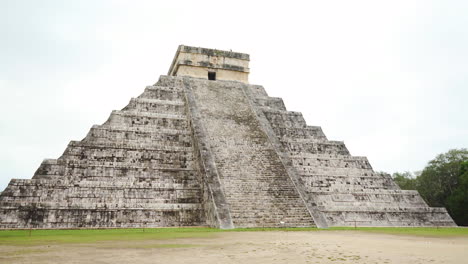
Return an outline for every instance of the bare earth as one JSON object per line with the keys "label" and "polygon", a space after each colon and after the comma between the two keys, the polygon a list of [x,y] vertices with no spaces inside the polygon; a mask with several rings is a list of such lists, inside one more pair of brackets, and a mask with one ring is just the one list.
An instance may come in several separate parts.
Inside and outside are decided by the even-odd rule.
{"label": "bare earth", "polygon": [[205,264],[216,263],[239,263],[243,264],[254,263],[407,263],[415,264],[420,263],[468,263],[468,238],[435,238],[367,233],[356,231],[344,231],[288,232],[273,231],[269,232],[236,232],[216,233],[213,237],[203,238],[133,241],[129,242],[116,241],[100,242],[89,244],[69,244],[20,247],[16,246],[0,246],[0,263],[172,263],[201,263]]}

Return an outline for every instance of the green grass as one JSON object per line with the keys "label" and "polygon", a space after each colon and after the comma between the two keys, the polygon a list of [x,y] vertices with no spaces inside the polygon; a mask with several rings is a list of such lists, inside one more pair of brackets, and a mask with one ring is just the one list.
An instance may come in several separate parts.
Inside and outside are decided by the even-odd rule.
{"label": "green grass", "polygon": [[35,245],[42,244],[65,243],[91,243],[101,241],[123,241],[146,240],[161,240],[181,238],[188,238],[209,237],[221,230],[210,228],[152,228],[150,229],[92,229],[70,230],[6,230],[0,231],[0,245]]}
{"label": "green grass", "polygon": [[241,228],[229,230],[222,230],[225,232],[248,231],[361,231],[375,233],[402,235],[428,236],[435,237],[449,237],[464,236],[468,237],[468,228],[464,228],[442,227],[438,228],[432,227],[360,227],[356,228],[352,227],[333,227],[326,229],[320,229],[309,227],[304,228]]}
{"label": "green grass", "polygon": [[[284,231],[288,232],[299,231],[308,231],[312,232],[317,231],[323,232],[344,231],[356,231],[400,235],[424,236],[433,237],[468,237],[468,228],[417,228],[413,227],[405,228],[394,228],[390,227],[376,228],[367,228],[336,227],[327,229],[307,228],[243,228],[228,230],[223,230],[211,228],[161,228],[139,229],[93,229],[71,230],[6,230],[0,231],[0,245],[19,245],[23,246],[32,245],[57,244],[66,243],[91,243],[101,241],[127,241],[150,240],[162,240],[182,238],[200,238],[211,237],[220,232],[236,232],[253,231],[257,232],[278,231]],[[169,247],[176,247],[180,244],[165,244]],[[165,247],[162,243],[159,247]]]}

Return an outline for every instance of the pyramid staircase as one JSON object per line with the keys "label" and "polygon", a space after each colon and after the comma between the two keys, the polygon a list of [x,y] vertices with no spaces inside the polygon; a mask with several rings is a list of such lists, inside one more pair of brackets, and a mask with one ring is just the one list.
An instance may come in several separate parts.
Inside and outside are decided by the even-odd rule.
{"label": "pyramid staircase", "polygon": [[193,96],[200,118],[210,149],[229,209],[234,227],[301,227],[316,226],[313,219],[285,169],[283,164],[256,117],[249,100],[244,93],[245,84],[237,82],[218,82],[190,79],[187,89]]}
{"label": "pyramid staircase", "polygon": [[132,99],[124,109],[113,112],[104,124],[93,126],[84,140],[70,142],[62,156],[54,160],[45,160],[31,179],[13,179],[0,197],[0,228],[88,228],[194,226],[204,225],[223,228],[247,227],[372,226],[455,226],[444,208],[430,208],[416,191],[402,191],[388,175],[374,172],[367,158],[351,156],[343,142],[328,140],[320,127],[307,125],[300,113],[287,111],[281,99],[268,96],[263,87],[236,81],[212,81],[190,77],[162,76],[154,86],[148,86],[140,96]]}
{"label": "pyramid staircase", "polygon": [[313,197],[316,207],[324,216],[328,226],[454,226],[454,223],[444,208],[432,208],[426,204],[417,191],[407,190],[401,190],[388,174],[375,173],[366,157],[351,156],[343,142],[328,140],[320,127],[307,125],[301,113],[287,111],[281,98],[269,97],[262,86],[250,86],[252,98],[257,108],[263,113],[282,147],[289,155],[293,166],[308,194]]}

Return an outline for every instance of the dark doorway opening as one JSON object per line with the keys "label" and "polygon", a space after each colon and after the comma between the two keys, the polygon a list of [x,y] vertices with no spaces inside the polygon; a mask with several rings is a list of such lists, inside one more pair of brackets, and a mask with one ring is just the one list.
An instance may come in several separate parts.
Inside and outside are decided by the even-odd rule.
{"label": "dark doorway opening", "polygon": [[216,80],[216,72],[208,72],[208,80]]}

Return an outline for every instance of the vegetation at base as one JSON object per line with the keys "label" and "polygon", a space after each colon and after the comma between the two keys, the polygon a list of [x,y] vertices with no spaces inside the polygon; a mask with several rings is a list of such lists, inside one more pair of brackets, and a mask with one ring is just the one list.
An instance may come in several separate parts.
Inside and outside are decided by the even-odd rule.
{"label": "vegetation at base", "polygon": [[419,175],[414,175],[409,172],[401,173],[395,173],[392,175],[396,183],[404,190],[417,190],[430,207],[445,207],[456,223],[463,226],[468,226],[468,149],[454,149],[439,155],[435,159],[431,160]]}
{"label": "vegetation at base", "polygon": [[458,176],[458,180],[457,185],[454,189],[450,196],[446,200],[446,207],[449,208],[451,214],[458,224],[463,225],[468,225],[468,161],[466,161],[461,164],[460,168],[460,172]]}
{"label": "vegetation at base", "polygon": [[[21,246],[26,246],[69,243],[92,243],[104,241],[134,241],[136,247],[141,247],[135,242],[146,240],[165,240],[183,238],[208,238],[222,232],[263,232],[274,231],[293,232],[297,231],[318,232],[349,231],[359,231],[377,233],[401,235],[410,235],[434,237],[468,237],[468,228],[450,228],[396,227],[335,227],[327,229],[320,229],[312,228],[244,228],[225,230],[210,228],[161,228],[139,229],[94,229],[72,230],[6,230],[0,231],[0,245]],[[189,244],[156,244],[150,246],[152,247],[167,248],[197,246]]]}

